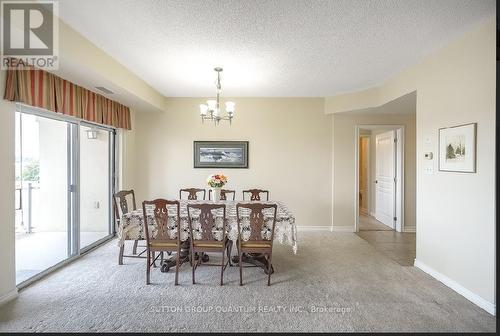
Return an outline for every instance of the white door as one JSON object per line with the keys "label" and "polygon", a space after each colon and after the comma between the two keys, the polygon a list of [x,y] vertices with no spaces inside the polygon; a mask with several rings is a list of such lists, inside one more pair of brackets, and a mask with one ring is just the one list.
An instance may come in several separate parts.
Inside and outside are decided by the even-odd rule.
{"label": "white door", "polygon": [[395,137],[394,130],[376,135],[376,173],[375,188],[376,192],[375,207],[375,218],[384,224],[394,229],[395,185],[395,143],[394,141]]}

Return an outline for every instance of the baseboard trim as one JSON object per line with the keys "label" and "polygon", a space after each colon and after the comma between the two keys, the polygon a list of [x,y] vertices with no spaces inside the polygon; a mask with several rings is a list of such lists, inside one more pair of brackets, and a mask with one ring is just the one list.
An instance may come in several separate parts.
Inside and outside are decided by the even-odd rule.
{"label": "baseboard trim", "polygon": [[16,288],[13,290],[12,290],[9,292],[0,297],[0,305],[2,305],[18,297],[18,289]]}
{"label": "baseboard trim", "polygon": [[494,316],[496,315],[496,305],[488,301],[476,294],[467,289],[458,283],[423,263],[415,259],[414,266],[418,268],[424,272],[428,274],[448,287],[452,289],[470,301]]}
{"label": "baseboard trim", "polygon": [[309,231],[309,232],[313,231],[317,231],[342,232],[354,232],[353,228],[349,226],[297,226],[297,230],[300,231],[305,232]]}
{"label": "baseboard trim", "polygon": [[403,232],[414,233],[416,232],[416,227],[405,227]]}
{"label": "baseboard trim", "polygon": [[331,226],[297,226],[297,230],[300,231],[331,231]]}
{"label": "baseboard trim", "polygon": [[355,232],[355,229],[353,227],[349,226],[332,226],[334,227],[330,227],[332,232]]}

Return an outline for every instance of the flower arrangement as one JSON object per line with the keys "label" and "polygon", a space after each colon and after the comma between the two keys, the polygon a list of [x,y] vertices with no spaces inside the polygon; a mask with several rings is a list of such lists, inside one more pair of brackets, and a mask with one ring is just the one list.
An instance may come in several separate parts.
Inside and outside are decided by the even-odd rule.
{"label": "flower arrangement", "polygon": [[207,182],[208,185],[213,188],[222,188],[227,182],[227,178],[225,175],[221,174],[213,174],[208,177]]}

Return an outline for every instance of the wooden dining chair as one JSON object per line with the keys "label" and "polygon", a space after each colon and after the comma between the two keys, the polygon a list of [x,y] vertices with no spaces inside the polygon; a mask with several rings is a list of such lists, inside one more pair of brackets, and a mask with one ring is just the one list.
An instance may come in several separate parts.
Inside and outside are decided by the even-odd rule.
{"label": "wooden dining chair", "polygon": [[[226,194],[232,194],[232,199],[234,202],[235,198],[235,190],[233,190],[221,189],[221,197],[220,199],[225,201],[226,200],[228,195]],[[208,195],[208,199],[211,200],[212,191],[210,188]]]}
{"label": "wooden dining chair", "polygon": [[[237,217],[238,240],[237,244],[239,260],[240,286],[243,286],[242,275],[242,253],[258,253],[264,255],[267,261],[268,286],[270,286],[272,263],[272,254],[275,224],[276,224],[277,204],[248,203],[238,203],[236,207]],[[248,235],[248,239],[246,239],[243,229],[242,220],[242,212],[245,212],[245,218],[248,218],[249,224],[249,233],[246,229]],[[272,220],[271,227],[266,226],[266,221],[269,221],[269,216],[265,217],[264,211],[268,209],[273,209]]]}
{"label": "wooden dining chair", "polygon": [[[123,214],[129,213],[130,211],[137,210],[137,208],[134,190],[122,190],[118,192],[113,195],[113,203],[115,219],[115,231],[118,231]],[[142,255],[145,251],[145,250],[138,255],[137,252],[138,240],[134,240],[132,254],[134,255],[124,255],[124,251],[125,243],[120,247],[119,258],[119,265],[123,265],[123,257],[143,257]],[[130,208],[129,199],[131,200],[131,206]]]}
{"label": "wooden dining chair", "polygon": [[[192,283],[195,284],[195,273],[196,269],[202,262],[201,254],[196,261],[194,253],[217,252],[221,253],[222,259],[221,264],[205,264],[203,265],[216,266],[221,266],[220,284],[222,287],[224,271],[230,262],[230,241],[227,236],[226,231],[226,206],[223,204],[188,204],[188,219],[190,234],[190,249],[192,265]],[[219,210],[219,216],[222,215],[222,227],[217,228],[216,224],[217,212]],[[200,223],[198,227],[194,227],[196,223]],[[227,252],[227,261],[224,259]]]}
{"label": "wooden dining chair", "polygon": [[[180,235],[180,201],[171,201],[163,199],[156,199],[152,201],[145,201],[142,203],[143,209],[143,215],[145,219],[144,224],[147,246],[147,259],[146,280],[146,284],[150,285],[150,271],[156,260],[160,257],[163,262],[163,252],[176,252],[176,262],[175,285],[178,285],[178,278],[180,259],[180,250],[181,246]],[[171,210],[175,206],[176,214],[175,222],[177,225],[175,238],[171,238],[168,232],[169,205]],[[147,214],[146,207],[149,206],[153,206],[153,211],[154,223],[147,223]],[[154,224],[155,228],[154,232],[150,232],[149,228],[149,224]],[[155,252],[160,252],[156,258],[155,256]]]}
{"label": "wooden dining chair", "polygon": [[193,188],[184,188],[179,190],[179,198],[182,199],[182,194],[184,193],[188,193],[187,198],[189,200],[196,200],[198,199],[198,195],[199,193],[203,193],[203,200],[205,200],[206,195],[206,191],[205,189]]}
{"label": "wooden dining chair", "polygon": [[269,201],[269,192],[268,190],[254,189],[250,189],[246,190],[243,190],[243,200],[245,200],[245,194],[250,194],[250,201],[261,201],[261,194],[265,194],[266,196],[266,201]]}

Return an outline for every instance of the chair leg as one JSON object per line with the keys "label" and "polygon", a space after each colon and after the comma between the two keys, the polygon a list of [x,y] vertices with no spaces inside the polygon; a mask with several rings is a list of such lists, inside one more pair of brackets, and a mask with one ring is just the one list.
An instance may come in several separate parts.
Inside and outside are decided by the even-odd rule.
{"label": "chair leg", "polygon": [[243,284],[242,279],[242,255],[241,250],[238,246],[239,263],[239,267],[240,281],[240,286],[244,285]]}
{"label": "chair leg", "polygon": [[178,275],[179,271],[180,255],[180,249],[177,250],[176,263],[176,268],[175,281],[175,285],[178,285]]}
{"label": "chair leg", "polygon": [[133,255],[136,255],[137,253],[138,240],[135,240],[133,244],[133,249],[132,251]]}
{"label": "chair leg", "polygon": [[196,260],[194,258],[194,253],[192,249],[191,250],[191,258],[192,274],[192,283],[195,284],[195,276]]}
{"label": "chair leg", "polygon": [[266,285],[270,286],[271,275],[272,261],[272,254],[269,254],[268,257],[268,284]]}
{"label": "chair leg", "polygon": [[230,239],[227,245],[227,254],[229,262],[229,266],[232,266],[231,258],[232,246],[233,243]]}
{"label": "chair leg", "polygon": [[225,261],[224,257],[226,252],[225,249],[223,249],[222,254],[221,271],[221,275],[220,284],[222,287],[223,283],[224,266],[224,261]]}
{"label": "chair leg", "polygon": [[146,284],[149,285],[150,283],[150,275],[151,263],[150,256],[151,258],[151,253],[148,249],[147,251],[147,262],[146,279]]}
{"label": "chair leg", "polygon": [[118,262],[119,265],[123,265],[123,256],[124,252],[125,242],[124,243],[121,247],[120,245],[119,253]]}

